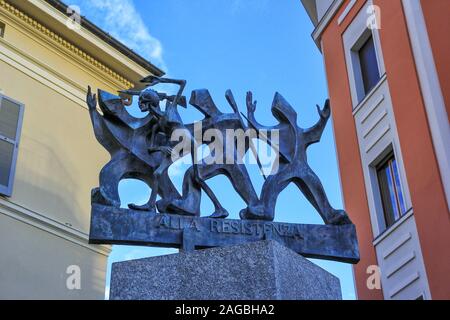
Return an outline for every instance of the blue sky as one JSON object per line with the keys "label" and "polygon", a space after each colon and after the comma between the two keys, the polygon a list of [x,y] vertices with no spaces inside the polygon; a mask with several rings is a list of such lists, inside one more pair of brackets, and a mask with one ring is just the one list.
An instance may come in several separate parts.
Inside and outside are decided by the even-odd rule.
{"label": "blue sky", "polygon": [[[258,103],[256,116],[260,123],[269,125],[275,123],[269,111],[275,91],[280,92],[299,113],[298,122],[301,127],[309,127],[319,120],[315,104],[322,105],[327,96],[327,90],[322,58],[310,36],[313,27],[299,0],[116,0],[66,0],[67,4],[79,5],[83,15],[164,70],[169,77],[187,79],[186,96],[193,89],[208,88],[217,105],[224,111],[232,112],[224,97],[225,91],[231,89],[241,110],[245,110],[245,93],[250,89]],[[308,149],[309,164],[320,178],[332,205],[337,208],[342,208],[338,171],[331,123],[329,123],[323,135],[321,143],[313,145]],[[276,208],[276,220],[300,223],[323,223],[313,208],[294,186],[290,186],[280,194]],[[221,176],[207,181],[221,201],[234,219],[244,205],[226,178]],[[340,278],[344,299],[355,299],[351,267],[346,264],[313,260],[318,264]],[[145,257],[176,252],[172,250],[142,247],[114,246],[109,262]],[[133,202],[145,202],[150,191],[144,184],[125,180],[120,186],[122,204]],[[258,193],[263,182],[256,166],[250,166],[249,171]],[[180,112],[187,123],[200,118],[200,114],[190,107]],[[175,184],[180,187],[185,166],[177,166],[170,172]],[[212,212],[212,205],[203,196],[202,211],[205,215]]]}

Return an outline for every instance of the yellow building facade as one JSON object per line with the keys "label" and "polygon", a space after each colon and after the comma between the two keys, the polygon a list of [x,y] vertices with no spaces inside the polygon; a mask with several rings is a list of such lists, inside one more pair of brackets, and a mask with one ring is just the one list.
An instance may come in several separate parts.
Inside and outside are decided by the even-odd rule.
{"label": "yellow building facade", "polygon": [[[4,168],[11,167],[9,176],[3,172],[3,180],[8,182],[10,189],[0,193],[0,298],[100,299],[104,297],[105,276],[109,247],[88,245],[90,213],[90,190],[98,184],[98,173],[110,157],[95,141],[85,100],[87,86],[112,92],[136,86],[141,78],[150,74],[162,75],[162,71],[103,32],[87,20],[82,19],[78,28],[68,28],[69,15],[64,4],[54,0],[0,0],[0,139],[2,128],[16,128],[16,139],[4,138],[3,145],[12,144],[15,149],[13,158],[0,147],[0,165]],[[8,107],[20,113],[16,124],[7,123]],[[78,281],[72,277],[79,275],[80,285],[72,285]]]}

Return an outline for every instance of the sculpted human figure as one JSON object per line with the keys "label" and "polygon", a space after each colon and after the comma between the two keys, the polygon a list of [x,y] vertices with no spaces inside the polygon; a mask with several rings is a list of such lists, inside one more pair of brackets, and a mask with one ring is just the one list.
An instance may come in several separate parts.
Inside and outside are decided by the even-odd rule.
{"label": "sculpted human figure", "polygon": [[[155,181],[152,186],[152,191],[149,202],[151,208],[155,208],[156,204],[157,191],[160,185],[159,181],[161,176],[166,176],[169,168],[172,164],[183,156],[174,152],[173,149],[176,145],[179,147],[179,141],[172,141],[171,138],[174,131],[182,132],[184,136],[182,142],[187,144],[180,149],[187,150],[192,150],[198,146],[194,137],[192,125],[185,126],[178,112],[177,107],[187,81],[174,79],[160,78],[151,76],[143,80],[143,82],[148,82],[150,86],[160,83],[169,83],[179,85],[179,90],[175,97],[170,100],[166,99],[165,111],[160,110],[159,103],[162,99],[160,94],[149,87],[140,94],[140,103],[143,109],[147,110],[157,119],[157,123],[152,129],[151,137],[156,137],[156,133],[159,132],[167,138],[167,145],[155,145],[154,140],[150,140],[150,144],[147,151],[151,154],[156,153],[161,154],[161,160],[154,171]],[[197,167],[197,159],[195,159],[195,153],[191,152],[194,173],[193,178],[194,183],[204,190],[215,206],[215,213],[225,211],[213,192],[205,182],[204,180],[199,177]],[[157,204],[159,212],[169,212],[184,215],[200,215],[199,210],[188,210],[191,208],[184,208],[182,209],[172,205],[173,201],[180,197],[163,197]]]}
{"label": "sculpted human figure", "polygon": [[[92,189],[92,202],[120,208],[120,201],[118,187],[120,180],[127,178],[134,178],[146,182],[149,186],[153,186],[155,179],[153,172],[162,159],[161,154],[150,154],[146,151],[148,143],[148,134],[156,124],[156,118],[150,114],[143,118],[132,117],[125,109],[121,98],[100,90],[98,92],[99,105],[103,115],[97,111],[97,100],[96,95],[91,93],[91,88],[89,87],[86,99],[96,138],[99,142],[111,155],[111,159],[102,169],[99,176],[99,188]],[[158,193],[163,197],[175,198],[180,196],[170,179],[167,175],[160,175],[158,179],[162,182],[158,185]],[[156,137],[157,144],[166,145],[165,137]],[[150,208],[148,203],[142,206],[131,204],[130,208]]]}
{"label": "sculpted human figure", "polygon": [[297,114],[287,101],[277,92],[275,95],[271,109],[273,116],[280,122],[274,126],[263,126],[256,121],[254,114],[256,107],[256,101],[253,102],[252,93],[248,92],[246,98],[249,124],[257,130],[279,130],[279,163],[278,170],[269,175],[263,185],[259,203],[240,212],[241,219],[273,220],[276,201],[278,196],[291,182],[295,183],[305,196],[318,212],[326,224],[350,224],[351,222],[345,211],[332,208],[319,179],[307,163],[307,155],[306,151],[309,145],[319,142],[326,124],[330,116],[330,105],[328,99],[322,110],[317,106],[320,119],[313,127],[306,129],[300,128],[297,124]]}
{"label": "sculpted human figure", "polygon": [[[192,105],[204,115],[202,122],[202,134],[213,128],[216,132],[215,139],[225,139],[221,143],[222,150],[212,150],[213,154],[211,154],[204,159],[199,164],[188,169],[184,177],[183,184],[183,194],[181,199],[174,199],[170,205],[175,208],[181,211],[200,212],[201,192],[201,187],[198,182],[207,180],[221,174],[225,175],[230,181],[235,190],[248,205],[256,205],[258,202],[258,198],[250,179],[250,177],[242,160],[250,144],[245,142],[243,150],[238,150],[236,138],[227,135],[227,129],[233,132],[244,129],[238,111],[231,93],[231,91],[227,91],[227,99],[233,105],[234,113],[222,113],[214,103],[207,89],[201,89],[192,91],[189,103]],[[221,206],[217,206],[214,213],[209,217],[216,218],[225,218],[230,214]]]}

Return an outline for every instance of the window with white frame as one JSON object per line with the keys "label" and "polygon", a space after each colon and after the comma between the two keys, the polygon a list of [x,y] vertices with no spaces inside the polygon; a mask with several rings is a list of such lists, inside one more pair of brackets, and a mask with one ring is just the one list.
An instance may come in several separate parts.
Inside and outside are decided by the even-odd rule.
{"label": "window with white frame", "polygon": [[13,186],[18,149],[24,107],[23,104],[17,102],[7,97],[0,94],[0,195],[11,196]]}
{"label": "window with white frame", "polygon": [[379,67],[377,54],[374,39],[371,30],[367,29],[355,43],[351,49],[351,57],[353,74],[352,75],[355,89],[358,103],[362,101],[378,83],[381,77]]}
{"label": "window with white frame", "polygon": [[347,28],[343,35],[343,42],[348,75],[352,99],[353,108],[355,108],[367,97],[380,82],[385,72],[380,40],[378,30],[369,28],[367,22],[369,18],[367,7],[372,4],[370,0],[360,11]]}

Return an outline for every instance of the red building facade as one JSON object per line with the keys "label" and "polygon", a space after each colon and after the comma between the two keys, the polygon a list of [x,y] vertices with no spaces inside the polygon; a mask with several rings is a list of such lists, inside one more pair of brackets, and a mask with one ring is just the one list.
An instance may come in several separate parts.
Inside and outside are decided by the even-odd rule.
{"label": "red building facade", "polygon": [[[356,225],[362,260],[353,268],[358,299],[450,299],[450,216],[449,212],[450,194],[450,128],[449,124],[450,88],[450,40],[446,34],[450,29],[450,0],[301,0],[315,27],[312,36],[323,55],[333,115],[333,125],[345,208]],[[382,288],[377,288],[373,281],[379,273]]]}

